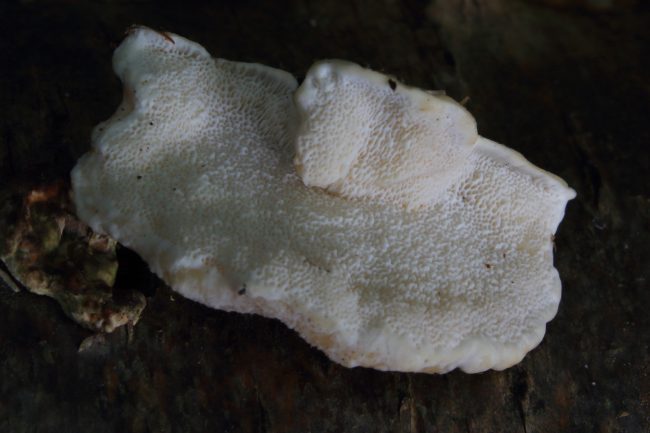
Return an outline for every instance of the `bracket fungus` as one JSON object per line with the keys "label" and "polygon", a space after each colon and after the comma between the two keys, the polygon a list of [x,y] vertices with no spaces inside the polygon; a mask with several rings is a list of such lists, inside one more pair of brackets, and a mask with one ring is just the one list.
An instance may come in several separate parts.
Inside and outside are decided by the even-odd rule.
{"label": "bracket fungus", "polygon": [[124,99],[114,116],[94,128],[91,151],[82,157],[72,172],[73,194],[79,216],[94,229],[109,234],[141,255],[172,288],[187,297],[214,308],[279,318],[335,361],[347,366],[365,366],[384,370],[445,372],[458,367],[467,372],[506,368],[520,361],[543,337],[546,324],[556,313],[561,293],[559,274],[553,266],[552,236],[563,216],[566,203],[576,194],[561,179],[532,165],[517,152],[478,135],[474,118],[452,99],[406,86],[389,77],[343,61],[324,61],[312,67],[300,87],[290,74],[267,66],[213,59],[203,47],[179,36],[138,28],[132,31],[114,53],[113,65],[124,86]]}

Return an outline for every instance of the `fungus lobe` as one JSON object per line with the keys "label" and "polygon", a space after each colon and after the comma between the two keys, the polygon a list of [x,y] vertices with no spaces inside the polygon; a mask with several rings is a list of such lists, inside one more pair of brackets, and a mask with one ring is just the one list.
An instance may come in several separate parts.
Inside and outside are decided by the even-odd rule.
{"label": "fungus lobe", "polygon": [[79,216],[96,230],[106,232],[141,255],[156,273],[182,295],[215,308],[279,318],[336,361],[347,366],[364,366],[387,370],[445,372],[458,367],[468,372],[507,368],[517,362],[543,339],[546,323],[554,317],[560,298],[560,283],[549,238],[563,217],[566,202],[576,194],[561,179],[532,165],[517,152],[479,136],[472,115],[450,98],[409,87],[383,75],[344,61],[320,61],[311,68],[300,87],[290,74],[273,68],[212,58],[200,45],[168,32],[173,44],[153,30],[133,29],[114,54],[113,67],[125,86],[125,99],[114,116],[94,128],[91,151],[82,157],[72,173],[73,194]]}

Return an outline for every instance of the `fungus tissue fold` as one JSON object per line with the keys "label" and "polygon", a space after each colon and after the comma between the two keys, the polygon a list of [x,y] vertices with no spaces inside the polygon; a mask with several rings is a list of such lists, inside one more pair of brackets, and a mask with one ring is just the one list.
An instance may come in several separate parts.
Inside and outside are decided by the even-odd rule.
{"label": "fungus tissue fold", "polygon": [[124,98],[114,115],[94,128],[91,148],[72,171],[73,196],[79,216],[97,231],[106,232],[141,255],[172,288],[187,297],[214,308],[278,318],[335,361],[346,366],[365,366],[385,370],[443,372],[458,368],[468,372],[507,368],[519,361],[544,338],[546,323],[556,315],[561,293],[560,277],[553,265],[552,237],[574,192],[561,179],[532,165],[521,154],[478,135],[473,115],[451,99],[405,85],[388,76],[340,60],[316,62],[300,86],[290,73],[264,66],[212,58],[202,46],[178,36],[139,28],[132,30],[113,55],[114,70],[123,82]]}

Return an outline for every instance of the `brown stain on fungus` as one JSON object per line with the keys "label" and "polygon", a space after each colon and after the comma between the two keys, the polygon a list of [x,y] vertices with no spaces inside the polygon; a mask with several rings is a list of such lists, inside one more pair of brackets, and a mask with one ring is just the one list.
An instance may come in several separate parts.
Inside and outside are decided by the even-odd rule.
{"label": "brown stain on fungus", "polygon": [[173,44],[175,44],[175,42],[168,32],[164,31],[155,31],[159,34],[166,40],[172,43]]}

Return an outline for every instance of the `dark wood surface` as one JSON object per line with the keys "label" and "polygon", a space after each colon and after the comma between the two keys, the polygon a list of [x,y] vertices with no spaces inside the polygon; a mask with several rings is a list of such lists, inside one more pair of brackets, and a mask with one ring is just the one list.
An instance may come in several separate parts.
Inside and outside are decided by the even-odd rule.
{"label": "dark wood surface", "polygon": [[177,33],[201,43],[216,56],[271,65],[293,72],[299,79],[316,58],[343,58],[394,74],[407,83],[425,88],[444,89],[457,100],[469,96],[468,107],[477,118],[480,134],[519,150],[536,164],[563,177],[578,192],[557,235],[556,264],[563,280],[563,297],[557,317],[549,324],[544,342],[520,364],[506,371],[469,375],[457,371],[444,375],[386,373],[362,368],[347,369],[333,363],[277,321],[211,310],[177,296],[147,274],[134,256],[121,252],[121,283],[138,287],[149,297],[139,325],[114,332],[79,354],[78,347],[91,333],[72,322],[52,299],[0,287],[0,432],[360,432],[650,432],[650,163],[650,8],[640,1],[625,0],[468,0],[406,1],[386,0],[230,2],[208,6],[193,1],[171,2],[3,1],[0,6],[0,184],[3,189],[64,179],[78,157],[89,148],[90,127],[111,114],[122,94],[110,67],[111,54],[126,26],[137,23]]}

